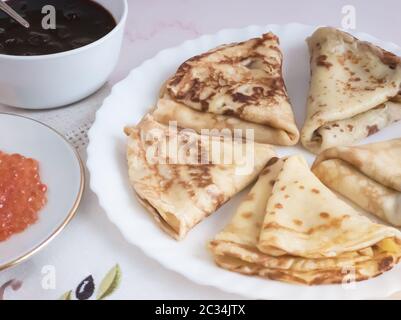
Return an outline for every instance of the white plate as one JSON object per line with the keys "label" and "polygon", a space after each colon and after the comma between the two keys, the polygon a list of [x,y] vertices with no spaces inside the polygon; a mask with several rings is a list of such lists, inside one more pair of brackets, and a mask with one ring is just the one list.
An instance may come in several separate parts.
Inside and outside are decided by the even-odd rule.
{"label": "white plate", "polygon": [[73,217],[80,201],[84,186],[84,172],[82,163],[77,153],[63,137],[50,128],[36,121],[24,117],[8,114],[0,113],[0,150],[9,153],[18,153],[24,156],[33,158],[39,161],[40,176],[42,181],[48,188],[46,205],[39,213],[39,220],[22,232],[14,235],[7,240],[0,242],[0,270],[16,264],[30,257],[57,235]]}
{"label": "white plate", "polygon": [[[184,241],[176,242],[163,233],[156,225],[150,216],[137,202],[129,185],[125,155],[126,138],[123,133],[124,125],[137,123],[155,101],[160,87],[184,60],[221,44],[248,39],[271,30],[280,37],[281,45],[284,55],[284,75],[296,116],[298,126],[302,127],[309,81],[309,57],[305,39],[317,28],[298,24],[290,24],[285,26],[269,25],[264,27],[252,26],[242,29],[231,29],[223,30],[214,35],[206,35],[194,40],[188,41],[177,47],[162,51],[153,58],[144,62],[141,66],[133,70],[127,78],[115,86],[111,94],[97,113],[96,121],[89,133],[90,143],[88,150],[88,165],[91,175],[91,187],[98,196],[100,203],[110,219],[123,233],[127,241],[138,246],[148,255],[170,269],[178,272],[197,283],[214,286],[226,291],[253,298],[374,298],[387,296],[401,289],[401,268],[398,267],[378,278],[356,284],[354,288],[344,288],[340,285],[331,285],[311,287],[299,286],[259,278],[240,275],[219,268],[213,263],[211,255],[206,248],[206,244],[230,219],[241,198],[241,194],[231,201],[191,231]],[[369,142],[397,137],[401,131],[401,123],[398,123],[365,140]],[[366,34],[355,34],[360,38],[370,41],[401,55],[401,49],[393,44],[380,41]],[[290,148],[276,148],[280,155],[303,153],[311,163],[314,157],[299,146]]]}

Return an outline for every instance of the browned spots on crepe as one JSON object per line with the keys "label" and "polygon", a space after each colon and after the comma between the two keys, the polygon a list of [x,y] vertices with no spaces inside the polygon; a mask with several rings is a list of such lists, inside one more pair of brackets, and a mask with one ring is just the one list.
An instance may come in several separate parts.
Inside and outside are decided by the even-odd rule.
{"label": "browned spots on crepe", "polygon": [[203,188],[213,184],[213,178],[212,180],[211,170],[212,166],[210,165],[200,165],[202,166],[196,165],[188,165],[189,173],[191,179],[198,187]]}
{"label": "browned spots on crepe", "polygon": [[269,182],[271,186],[274,186],[276,182],[276,180],[272,180]]}
{"label": "browned spots on crepe", "polygon": [[287,193],[284,197],[285,199],[289,199],[290,197]]}
{"label": "browned spots on crepe", "polygon": [[345,57],[343,56],[339,56],[338,55],[337,60],[340,65],[344,65],[345,63]]}
{"label": "browned spots on crepe", "polygon": [[361,59],[361,58],[354,54],[351,50],[347,50],[343,56],[344,60],[344,63],[347,60],[351,62],[352,64],[356,64],[360,63]]}
{"label": "browned spots on crepe", "polygon": [[382,62],[383,63],[388,66],[389,66],[389,68],[393,70],[401,63],[401,59],[392,53],[389,52],[385,50],[381,50],[381,55],[379,56]]}
{"label": "browned spots on crepe", "polygon": [[284,206],[280,203],[276,203],[278,204],[275,204],[275,208],[280,209],[284,208],[282,207]]}
{"label": "browned spots on crepe", "polygon": [[[344,282],[344,277],[343,268],[336,270],[331,270],[323,272],[322,273],[322,274],[313,279],[310,283],[307,284],[312,285],[333,284],[340,284]],[[356,281],[361,281],[363,277],[363,276],[358,275]]]}
{"label": "browned spots on crepe", "polygon": [[306,233],[309,235],[316,233],[318,231],[325,231],[331,229],[336,229],[341,228],[342,223],[344,219],[344,217],[339,217],[341,218],[334,218],[330,220],[329,220],[327,224],[323,224],[315,227],[310,228]]}
{"label": "browned spots on crepe", "polygon": [[[244,103],[248,102],[248,101],[253,99],[253,96],[251,96],[245,95],[239,92],[236,92],[232,94],[233,101],[235,102],[239,102]],[[226,113],[224,114],[228,115],[235,115],[235,111],[233,110],[225,110],[227,111],[225,112],[230,111],[228,114]]]}
{"label": "browned spots on crepe", "polygon": [[293,221],[295,225],[299,226],[303,225],[303,222],[297,219],[294,219]]}
{"label": "browned spots on crepe", "polygon": [[391,269],[394,261],[394,258],[392,256],[388,256],[379,261],[378,266],[379,271],[383,271],[381,272],[387,271]]}
{"label": "browned spots on crepe", "polygon": [[321,212],[319,215],[321,218],[326,219],[330,218],[330,214],[326,212]]}
{"label": "browned spots on crepe", "polygon": [[318,189],[314,188],[312,188],[311,191],[316,194],[319,194],[320,192]]}
{"label": "browned spots on crepe", "polygon": [[[241,42],[224,45],[189,59],[180,66],[175,74],[167,83],[165,93],[174,100],[183,103],[203,112],[208,112],[216,96],[222,95],[229,99],[228,103],[220,105],[217,113],[240,118],[248,118],[248,105],[259,106],[263,103],[269,106],[275,106],[282,100],[289,100],[282,75],[282,54],[278,46],[279,42],[277,37],[272,32],[256,38]],[[238,88],[240,84],[246,84],[250,90],[242,93]],[[273,50],[275,54],[270,53],[266,56],[265,49]],[[232,52],[231,48],[238,48],[237,54]],[[254,70],[259,71],[259,76],[254,76]],[[235,77],[230,74],[227,70],[233,70]]]}
{"label": "browned spots on crepe", "polygon": [[282,191],[285,191],[286,187],[287,186],[283,186],[283,188],[282,186],[280,190]]}
{"label": "browned spots on crepe", "polygon": [[244,201],[252,201],[254,198],[254,194],[253,193],[249,193],[245,196]]}
{"label": "browned spots on crepe", "polygon": [[268,222],[270,223],[266,223],[263,227],[265,229],[269,229],[286,230],[291,232],[300,233],[304,233],[297,230],[292,229],[292,228],[281,225],[275,222]]}
{"label": "browned spots on crepe", "polygon": [[261,173],[261,175],[266,175],[270,173],[271,172],[270,168],[265,167]]}
{"label": "browned spots on crepe", "polygon": [[373,126],[368,126],[366,127],[368,136],[370,136],[378,132],[379,130],[377,125],[371,125]]}
{"label": "browned spots on crepe", "polygon": [[264,229],[270,228],[275,229],[282,230],[286,230],[292,232],[304,234],[311,235],[319,231],[323,232],[328,230],[330,229],[334,229],[341,228],[341,225],[343,221],[343,218],[338,218],[330,220],[327,224],[325,224],[319,225],[315,227],[313,227],[305,231],[295,230],[286,226],[282,225],[279,224],[275,222],[271,222],[264,225]]}
{"label": "browned spots on crepe", "polygon": [[326,67],[324,68],[330,69],[331,66],[332,68],[332,63],[328,62],[327,59],[328,57],[325,55],[321,55],[316,58],[316,64],[319,66]]}
{"label": "browned spots on crepe", "polygon": [[300,188],[298,189],[304,190],[306,188],[302,185],[298,187]]}
{"label": "browned spots on crepe", "polygon": [[250,219],[252,216],[252,212],[244,212],[246,213],[242,213],[242,217],[246,219]]}
{"label": "browned spots on crepe", "polygon": [[268,167],[274,165],[279,159],[278,157],[274,157],[272,158],[267,162],[266,167]]}

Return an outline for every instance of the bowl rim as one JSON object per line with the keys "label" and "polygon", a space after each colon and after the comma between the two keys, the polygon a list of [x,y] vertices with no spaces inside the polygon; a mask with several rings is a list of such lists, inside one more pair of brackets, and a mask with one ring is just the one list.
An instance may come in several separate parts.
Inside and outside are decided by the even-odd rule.
{"label": "bowl rim", "polygon": [[[0,54],[0,59],[6,60],[23,61],[32,61],[50,59],[62,58],[68,56],[79,54],[84,51],[96,46],[104,42],[108,39],[112,37],[123,28],[127,19],[128,13],[128,5],[127,0],[120,0],[123,5],[123,11],[121,17],[115,27],[109,32],[105,35],[99,39],[84,46],[74,49],[51,54],[27,56]],[[93,0],[96,2],[98,0]],[[116,1],[118,0],[111,0]]]}
{"label": "bowl rim", "polygon": [[79,190],[76,198],[74,202],[72,207],[63,221],[46,239],[41,242],[37,244],[30,250],[24,253],[18,257],[5,263],[5,264],[0,265],[0,271],[10,268],[25,261],[33,256],[45,247],[55,238],[60,234],[76,215],[83,197],[85,189],[86,182],[86,178],[85,167],[81,157],[76,148],[72,146],[62,134],[55,129],[48,125],[42,122],[23,115],[16,114],[5,112],[0,112],[0,115],[3,115],[22,118],[36,123],[47,128],[58,136],[67,143],[67,144],[71,149],[79,165],[80,173],[80,181]]}

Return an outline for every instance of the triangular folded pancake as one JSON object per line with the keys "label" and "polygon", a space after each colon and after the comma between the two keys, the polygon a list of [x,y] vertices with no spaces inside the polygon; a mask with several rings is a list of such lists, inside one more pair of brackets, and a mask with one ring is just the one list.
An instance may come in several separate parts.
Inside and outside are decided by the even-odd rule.
{"label": "triangular folded pancake", "polygon": [[326,150],[316,159],[312,169],[315,174],[330,188],[336,191],[351,200],[365,210],[373,214],[395,226],[401,226],[401,139],[396,139],[387,141],[355,147],[339,147]]}
{"label": "triangular folded pancake", "polygon": [[373,223],[365,217],[361,216],[351,207],[332,194],[310,171],[304,159],[298,156],[294,156],[287,159],[281,159],[265,169],[248,195],[240,205],[230,224],[211,241],[210,248],[218,265],[229,270],[247,274],[258,275],[272,279],[303,284],[319,284],[344,283],[350,280],[365,280],[376,276],[390,269],[399,261],[401,254],[400,232],[393,228]]}
{"label": "triangular folded pancake", "polygon": [[177,121],[179,126],[185,128],[194,128],[199,134],[202,129],[226,128],[231,129],[255,129],[255,142],[270,143],[281,145],[293,145],[297,143],[299,136],[282,74],[282,54],[279,47],[279,40],[274,34],[268,33],[259,38],[250,39],[244,42],[221,46],[212,50],[192,58],[183,63],[172,78],[168,80],[161,92],[161,96],[153,115],[157,121],[167,123],[171,120]]}
{"label": "triangular folded pancake", "polygon": [[128,139],[127,153],[130,181],[141,203],[154,217],[158,223],[168,234],[177,239],[182,239],[191,228],[218,209],[222,205],[254,180],[262,169],[275,154],[273,150],[269,145],[265,145],[216,137],[202,136],[191,130],[180,130],[157,123],[151,116],[146,116],[138,126],[125,129]]}
{"label": "triangular folded pancake", "polygon": [[393,54],[369,43],[361,41],[346,33],[333,28],[325,27],[318,29],[308,40],[311,59],[311,77],[310,90],[307,105],[307,117],[301,135],[302,144],[309,150],[316,153],[331,147],[351,145],[364,138],[401,119],[401,105],[399,96],[401,80],[401,59]]}

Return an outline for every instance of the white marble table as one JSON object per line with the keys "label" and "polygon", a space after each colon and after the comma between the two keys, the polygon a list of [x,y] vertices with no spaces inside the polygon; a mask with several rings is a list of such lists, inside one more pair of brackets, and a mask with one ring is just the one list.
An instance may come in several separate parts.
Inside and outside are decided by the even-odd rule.
{"label": "white marble table", "polygon": [[[56,299],[67,290],[74,290],[81,281],[91,274],[97,286],[108,270],[118,262],[122,271],[122,283],[110,298],[119,299],[229,299],[242,298],[213,288],[196,285],[176,273],[166,270],[157,263],[148,258],[137,248],[125,242],[118,229],[108,221],[105,214],[99,206],[95,195],[87,188],[81,205],[76,217],[56,239],[30,260],[11,269],[0,272],[0,286],[11,279],[22,281],[21,287],[15,291],[9,286],[4,293],[4,299]],[[343,18],[342,9],[345,4],[353,5],[356,10],[356,30],[369,33],[384,40],[401,44],[399,33],[401,26],[399,15],[401,4],[391,0],[375,2],[361,0],[337,1],[306,0],[302,1],[284,0],[277,1],[259,0],[240,1],[236,0],[129,0],[130,10],[120,62],[110,80],[111,85],[124,78],[130,70],[157,53],[161,49],[180,44],[182,41],[193,38],[205,33],[213,33],[223,28],[234,27],[241,27],[253,24],[263,25],[271,23],[285,24],[291,22],[298,22],[307,24],[340,26]],[[95,110],[105,95],[99,94],[91,108]],[[48,282],[47,275],[55,273],[55,282]],[[0,111],[21,112],[0,106]],[[84,159],[86,151],[81,150]]]}

